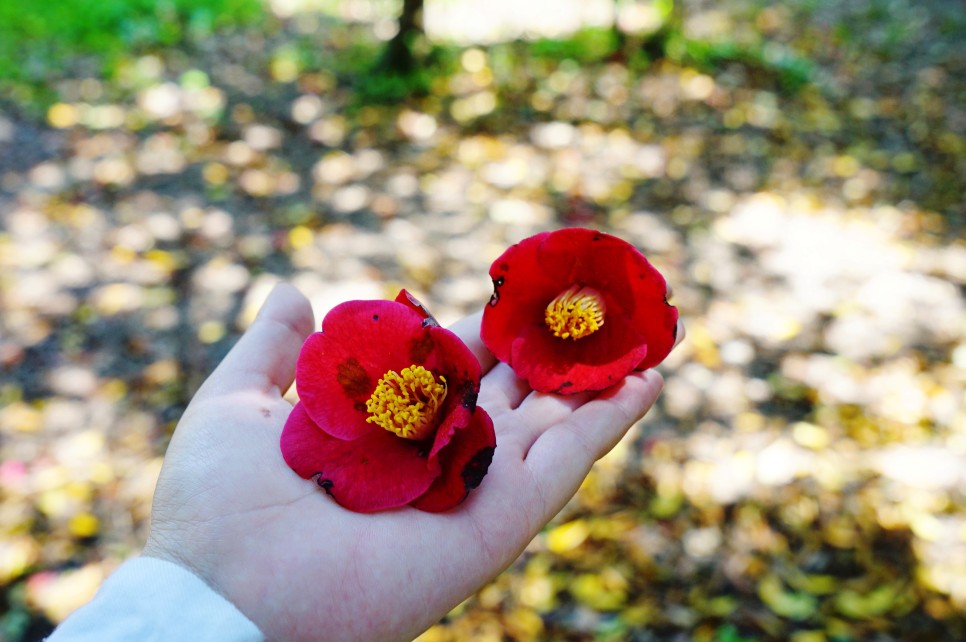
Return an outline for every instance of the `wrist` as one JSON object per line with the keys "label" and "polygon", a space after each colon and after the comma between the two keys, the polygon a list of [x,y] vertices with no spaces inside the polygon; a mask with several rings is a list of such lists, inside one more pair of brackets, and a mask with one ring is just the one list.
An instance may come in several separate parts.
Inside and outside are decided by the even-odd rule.
{"label": "wrist", "polygon": [[164,529],[153,526],[142,551],[142,556],[159,560],[173,564],[192,574],[221,596],[226,597],[225,593],[215,582],[206,569],[207,565],[202,563],[199,555],[194,554],[194,550],[179,538],[170,537]]}
{"label": "wrist", "polygon": [[103,584],[92,601],[67,618],[50,638],[51,642],[109,640],[173,640],[188,639],[206,642],[229,640],[233,642],[254,642],[263,640],[264,636],[256,625],[232,603],[216,592],[200,578],[177,563],[144,555],[124,562]]}

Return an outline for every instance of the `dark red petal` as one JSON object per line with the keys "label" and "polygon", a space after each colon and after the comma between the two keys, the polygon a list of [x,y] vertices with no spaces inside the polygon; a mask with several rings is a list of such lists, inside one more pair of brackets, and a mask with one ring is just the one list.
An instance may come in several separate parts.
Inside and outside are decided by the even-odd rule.
{"label": "dark red petal", "polygon": [[426,493],[411,503],[413,507],[429,512],[441,512],[451,509],[465,499],[470,490],[478,486],[487,472],[496,444],[492,420],[482,408],[477,408],[469,425],[464,429],[457,431],[447,447],[440,452],[439,460],[443,471],[430,487]]}
{"label": "dark red petal", "polygon": [[648,346],[640,341],[640,337],[626,326],[619,324],[613,324],[594,335],[575,341],[560,339],[554,336],[543,326],[532,326],[524,330],[512,346],[513,369],[519,378],[525,379],[534,390],[559,394],[573,394],[578,392],[602,390],[617,383],[633,370],[646,354]]}
{"label": "dark red petal", "polygon": [[429,311],[427,307],[414,296],[403,288],[397,295],[394,301],[407,306],[422,317],[424,327],[433,326],[439,326],[438,322]]}
{"label": "dark red petal", "polygon": [[494,292],[489,303],[484,309],[480,338],[497,359],[510,363],[512,343],[524,327],[542,322],[545,308],[562,290],[570,286],[560,287],[560,276],[547,273],[540,261],[538,252],[541,245],[551,234],[546,232],[528,238],[510,247],[492,263],[489,273],[494,285]]}
{"label": "dark red petal", "polygon": [[425,357],[422,364],[437,376],[443,376],[447,383],[447,396],[440,413],[441,419],[429,457],[435,457],[439,450],[447,445],[454,432],[467,426],[476,407],[482,373],[478,360],[472,352],[457,335],[443,328],[431,328],[430,333],[436,349]]}
{"label": "dark red petal", "polygon": [[298,403],[293,410],[284,427],[281,438],[281,450],[286,463],[302,477],[308,479],[315,478],[318,485],[326,490],[341,506],[357,512],[373,512],[403,506],[422,496],[440,474],[439,466],[427,461],[426,457],[419,452],[420,444],[401,439],[386,431],[380,429],[358,439],[347,441],[330,436],[313,422],[305,410],[303,403]]}
{"label": "dark red petal", "polygon": [[[321,331],[308,337],[301,350],[296,369],[296,384],[300,400],[313,421],[334,437],[353,439],[382,429],[365,422],[367,414],[365,405],[382,376],[389,370],[399,371],[414,364],[411,358],[411,345],[414,339],[428,336],[422,325],[423,319],[409,307],[390,301],[351,301],[335,307],[324,318]],[[431,340],[426,353],[433,351]]]}

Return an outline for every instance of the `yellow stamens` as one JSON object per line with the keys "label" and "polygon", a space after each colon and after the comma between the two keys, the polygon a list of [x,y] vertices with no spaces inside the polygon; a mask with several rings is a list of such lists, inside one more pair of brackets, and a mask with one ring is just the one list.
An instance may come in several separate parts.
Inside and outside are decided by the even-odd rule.
{"label": "yellow stamens", "polygon": [[574,285],[560,294],[545,308],[545,323],[552,333],[558,338],[575,340],[583,338],[592,334],[600,329],[604,323],[605,305],[601,294],[592,288]]}
{"label": "yellow stamens", "polygon": [[446,379],[440,375],[438,383],[430,371],[421,366],[415,365],[403,369],[400,373],[390,370],[381,378],[365,406],[370,415],[366,421],[377,425],[405,439],[420,440],[430,435],[434,429],[436,416],[447,394]]}

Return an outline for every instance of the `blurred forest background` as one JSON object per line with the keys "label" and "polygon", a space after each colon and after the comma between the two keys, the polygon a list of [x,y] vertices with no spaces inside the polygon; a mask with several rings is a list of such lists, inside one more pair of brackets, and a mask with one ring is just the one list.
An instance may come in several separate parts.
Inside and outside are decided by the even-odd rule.
{"label": "blurred forest background", "polygon": [[637,244],[667,276],[688,329],[687,339],[663,366],[667,387],[658,407],[592,473],[574,500],[511,568],[423,635],[420,642],[515,640],[880,641],[966,639],[966,248],[966,13],[960,0],[723,0],[426,0],[425,5],[404,0],[3,0],[0,14],[0,640],[36,640],[93,594],[102,579],[144,542],[151,495],[170,433],[193,392],[237,338],[275,281],[290,280],[311,298],[318,316],[343,299],[392,297],[401,286],[416,292],[445,323],[482,306],[490,294],[487,266],[507,245],[537,231],[575,225],[597,227]]}

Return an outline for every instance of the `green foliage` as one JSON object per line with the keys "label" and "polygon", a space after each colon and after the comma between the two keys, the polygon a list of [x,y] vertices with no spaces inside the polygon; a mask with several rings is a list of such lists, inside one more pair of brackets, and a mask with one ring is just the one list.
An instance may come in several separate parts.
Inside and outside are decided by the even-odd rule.
{"label": "green foliage", "polygon": [[569,38],[553,39],[540,39],[535,41],[530,48],[531,54],[537,58],[546,58],[556,60],[570,59],[582,63],[589,63],[601,60],[617,52],[619,45],[617,34],[613,29],[595,28],[587,28],[579,31]]}
{"label": "green foliage", "polygon": [[809,60],[778,44],[764,42],[754,45],[744,45],[732,41],[716,42],[688,39],[677,36],[670,40],[667,46],[668,56],[672,59],[693,65],[707,72],[716,72],[729,63],[739,63],[750,69],[772,77],[780,89],[790,94],[796,93],[812,82],[814,74],[814,64]]}
{"label": "green foliage", "polygon": [[714,642],[754,642],[756,638],[751,638],[742,636],[734,625],[729,623],[718,629],[715,634]]}
{"label": "green foliage", "polygon": [[411,97],[421,97],[430,94],[435,80],[451,75],[457,69],[461,48],[438,45],[433,46],[423,53],[419,53],[419,63],[411,70],[397,70],[386,64],[383,58],[385,43],[366,41],[356,41],[341,54],[335,62],[336,74],[353,88],[353,108],[368,105],[383,105],[400,103]]}
{"label": "green foliage", "polygon": [[357,102],[361,105],[370,104],[390,104],[405,100],[408,96],[423,95],[427,93],[432,76],[423,69],[419,69],[404,73],[397,73],[387,70],[376,68],[371,72],[360,76],[356,85]]}
{"label": "green foliage", "polygon": [[8,603],[6,612],[0,615],[0,640],[20,640],[25,639],[32,623],[26,602],[26,588],[25,583],[21,582],[10,587],[5,597]]}
{"label": "green foliage", "polygon": [[67,0],[40,3],[29,0],[6,0],[0,4],[0,81],[39,82],[57,74],[76,57],[91,57],[109,72],[117,58],[126,53],[155,47],[176,45],[189,39],[205,36],[216,28],[229,24],[250,22],[260,15],[262,5],[256,0],[166,0],[158,3],[153,0]]}
{"label": "green foliage", "polygon": [[771,611],[780,617],[797,621],[806,620],[814,614],[818,607],[818,601],[816,597],[809,594],[787,590],[783,587],[781,580],[775,575],[767,575],[758,585],[758,596]]}
{"label": "green foliage", "polygon": [[[757,73],[771,78],[781,90],[789,94],[795,94],[813,81],[814,65],[810,60],[781,45],[764,41],[749,45],[728,41],[718,42],[686,38],[673,19],[674,2],[670,0],[661,0],[656,7],[664,26],[646,40],[644,47],[625,52],[629,66],[638,70],[646,68],[653,57],[663,57],[675,62],[694,66],[712,74],[718,72],[727,64],[738,63]],[[535,40],[529,47],[529,53],[533,58],[559,61],[568,59],[583,64],[591,64],[621,53],[622,43],[617,31],[609,28],[586,28],[567,38]]]}

